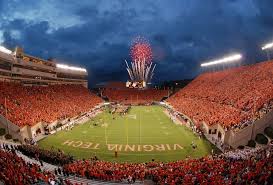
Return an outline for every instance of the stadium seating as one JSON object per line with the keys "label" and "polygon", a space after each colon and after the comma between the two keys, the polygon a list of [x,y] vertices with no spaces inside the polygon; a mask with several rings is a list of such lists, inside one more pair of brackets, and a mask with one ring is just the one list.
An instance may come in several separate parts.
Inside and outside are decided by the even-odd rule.
{"label": "stadium seating", "polygon": [[163,97],[168,96],[168,91],[166,90],[148,89],[144,90],[134,89],[106,89],[103,91],[103,95],[109,98],[109,101],[114,102],[116,102],[126,104],[150,104],[155,101],[160,101]]}
{"label": "stadium seating", "polygon": [[[205,157],[198,159],[189,159],[165,163],[152,161],[147,163],[120,163],[101,161],[95,157],[90,160],[79,160],[68,163],[63,163],[62,170],[55,170],[55,176],[51,173],[46,171],[42,171],[38,165],[34,164],[26,163],[22,158],[17,156],[15,152],[22,151],[19,147],[7,147],[4,145],[4,150],[0,149],[0,180],[6,184],[32,184],[42,182],[58,181],[58,175],[65,179],[66,185],[71,183],[65,178],[69,179],[69,175],[98,180],[116,182],[122,182],[129,181],[130,184],[136,181],[141,181],[149,179],[158,184],[168,184],[172,185],[179,184],[209,184],[213,185],[232,184],[273,184],[273,148],[270,146],[263,146],[255,148],[247,148],[243,150],[235,150],[220,154]],[[24,153],[39,161],[50,158],[54,159],[54,164],[61,164],[64,158],[60,156],[60,162],[56,162],[58,159],[55,152],[37,148],[29,145],[23,145],[25,151],[31,150],[31,153]]]}
{"label": "stadium seating", "polygon": [[67,173],[81,175],[79,176],[95,179],[120,182],[126,179],[138,179],[136,180],[152,179],[157,184],[213,184],[217,185],[228,184],[265,184],[266,181],[269,184],[273,183],[273,169],[272,165],[273,161],[272,148],[270,149],[259,149],[254,152],[250,152],[244,155],[247,158],[238,158],[230,157],[231,153],[218,155],[210,157],[165,163],[160,163],[156,162],[136,164],[124,163],[114,163],[102,161],[82,160],[64,166],[64,169]]}
{"label": "stadium seating", "polygon": [[76,116],[81,113],[88,111],[94,107],[94,106],[102,101],[101,99],[93,94],[86,88],[80,85],[62,85],[40,86],[24,86],[18,83],[14,83],[0,82],[0,113],[8,118],[8,120],[21,127],[27,125],[32,126],[39,122],[50,123],[59,119]]}
{"label": "stadium seating", "polygon": [[21,152],[21,153],[33,158],[38,158],[43,161],[51,164],[58,165],[62,165],[67,164],[73,161],[73,157],[69,155],[67,155],[60,151],[50,151],[43,149],[40,148],[36,146],[28,145],[18,145],[17,148],[17,150]]}
{"label": "stadium seating", "polygon": [[272,81],[273,77],[273,62],[269,61],[247,66],[240,67],[217,72],[207,73],[202,74],[199,76],[184,88],[175,94],[167,100],[172,106],[180,112],[199,122],[204,121],[208,124],[212,125],[219,122],[224,128],[240,128],[251,123],[256,120],[259,119],[273,108],[273,85]]}
{"label": "stadium seating", "polygon": [[18,157],[15,153],[15,151],[5,151],[0,149],[0,181],[4,182],[4,184],[9,185],[23,185],[39,183],[48,183],[55,178],[53,174],[49,172],[41,171],[40,167],[38,165],[34,164],[26,163],[22,158]]}

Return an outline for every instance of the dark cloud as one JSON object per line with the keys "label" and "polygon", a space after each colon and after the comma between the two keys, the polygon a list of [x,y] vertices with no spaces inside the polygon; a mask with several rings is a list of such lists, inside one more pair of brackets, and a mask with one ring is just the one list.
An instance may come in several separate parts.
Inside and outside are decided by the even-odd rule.
{"label": "dark cloud", "polygon": [[130,1],[65,1],[33,1],[29,0],[19,6],[16,1],[0,1],[1,19],[0,30],[2,34],[2,44],[11,48],[17,45],[23,46],[26,52],[35,55],[45,58],[53,57],[71,64],[82,66],[88,68],[90,83],[94,84],[100,82],[115,80],[124,80],[128,78],[125,68],[124,59],[129,59],[129,48],[131,40],[138,35],[146,37],[151,43],[154,50],[154,58],[157,64],[154,80],[157,81],[175,79],[191,78],[200,73],[199,63],[234,52],[241,52],[246,56],[243,63],[252,63],[265,59],[265,54],[261,52],[260,46],[269,40],[273,40],[273,0],[225,0],[221,1],[209,0],[205,2],[201,0],[156,1],[152,0],[140,1],[136,0]]}

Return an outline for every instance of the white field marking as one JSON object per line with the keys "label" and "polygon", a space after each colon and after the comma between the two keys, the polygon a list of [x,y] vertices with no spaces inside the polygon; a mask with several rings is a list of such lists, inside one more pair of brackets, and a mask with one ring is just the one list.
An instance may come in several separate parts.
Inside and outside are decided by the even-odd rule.
{"label": "white field marking", "polygon": [[109,151],[131,152],[151,152],[155,151],[160,152],[170,151],[181,150],[185,148],[182,145],[178,144],[145,144],[147,145],[133,144],[128,145],[120,144],[107,144],[104,146],[100,145],[99,143],[87,142],[76,140],[77,141],[70,140],[68,140],[64,142],[63,141],[62,145],[70,146],[72,148],[92,149],[98,149],[105,148]]}
{"label": "white field marking", "polygon": [[127,115],[128,118],[133,119],[137,119],[137,117],[134,113],[133,115]]}
{"label": "white field marking", "polygon": [[82,131],[83,134],[86,134],[88,132],[86,131]]}

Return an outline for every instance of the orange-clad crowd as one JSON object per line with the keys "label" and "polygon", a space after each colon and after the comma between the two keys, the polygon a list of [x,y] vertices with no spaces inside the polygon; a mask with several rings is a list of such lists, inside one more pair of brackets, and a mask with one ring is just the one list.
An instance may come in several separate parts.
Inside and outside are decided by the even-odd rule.
{"label": "orange-clad crowd", "polygon": [[39,183],[45,182],[48,183],[55,178],[53,174],[48,172],[42,171],[38,165],[34,164],[27,163],[21,158],[16,155],[15,151],[5,151],[0,149],[0,180],[7,185],[23,185]]}
{"label": "orange-clad crowd", "polygon": [[[67,156],[64,154],[59,155],[60,152],[40,149],[38,147],[26,145],[22,146],[14,146],[0,145],[0,180],[8,184],[31,184],[40,182],[57,182],[61,180],[56,176],[61,175],[67,177],[71,175],[91,179],[116,182],[126,182],[133,183],[136,181],[151,180],[156,184],[168,184],[172,185],[181,184],[210,184],[214,185],[231,184],[273,184],[273,148],[270,146],[265,146],[254,148],[248,148],[241,150],[235,150],[220,154],[216,154],[198,159],[188,159],[165,163],[153,161],[145,163],[120,163],[101,161],[95,157],[90,160],[67,160]],[[40,169],[39,165],[27,163],[15,154],[19,151],[23,152],[24,154],[38,161],[43,165],[42,161],[54,162],[54,164],[64,165],[55,170],[55,178],[52,173],[47,172]],[[66,179],[62,184],[71,184]]]}
{"label": "orange-clad crowd", "polygon": [[103,91],[103,95],[107,97],[108,97],[109,101],[122,103],[125,104],[151,104],[152,102],[159,101],[164,97],[168,96],[168,92],[167,90],[147,89],[143,90],[139,89],[106,89]]}
{"label": "orange-clad crowd", "polygon": [[240,128],[250,124],[255,120],[259,119],[273,108],[273,85],[272,81],[273,77],[273,61],[269,61],[256,64],[216,72],[204,73],[199,76],[184,88],[167,100],[175,109],[182,113],[199,122],[203,121],[210,125],[218,123],[227,128]]}
{"label": "orange-clad crowd", "polygon": [[227,157],[225,154],[206,157],[198,159],[191,159],[180,161],[166,163],[154,162],[137,164],[125,163],[114,163],[102,161],[82,160],[64,166],[64,170],[67,173],[93,179],[112,181],[119,182],[127,180],[131,183],[137,180],[151,179],[154,183],[163,185],[166,184],[172,185],[185,184],[209,184],[213,185],[232,184],[269,184],[273,183],[273,168],[271,164],[273,163],[272,148],[267,150],[266,149],[254,150],[256,151],[250,154],[244,154],[246,159],[230,157],[230,153]]}
{"label": "orange-clad crowd", "polygon": [[0,113],[8,118],[8,120],[21,127],[27,125],[31,126],[36,124],[40,122],[50,123],[60,119],[76,116],[81,113],[83,113],[91,110],[94,106],[102,101],[101,99],[92,93],[86,88],[80,85],[61,85],[39,86],[23,86],[22,84],[9,82],[0,82]]}

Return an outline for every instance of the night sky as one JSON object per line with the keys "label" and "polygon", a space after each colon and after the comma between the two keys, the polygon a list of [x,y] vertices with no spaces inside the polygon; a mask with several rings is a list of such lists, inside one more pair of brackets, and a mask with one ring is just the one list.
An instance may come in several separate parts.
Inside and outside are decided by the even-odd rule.
{"label": "night sky", "polygon": [[173,80],[188,78],[193,78],[201,72],[200,63],[234,52],[241,52],[244,56],[243,64],[253,63],[264,60],[266,56],[259,48],[264,44],[273,40],[273,0],[129,0],[51,0],[0,0],[0,43],[11,50],[17,45],[23,47],[26,53],[46,59],[55,58],[65,63],[87,68],[89,73],[89,80],[91,85],[101,82],[127,80],[128,76],[125,67],[124,59],[130,60],[129,52],[130,44],[133,38],[139,35],[144,36],[151,43],[154,54],[154,60],[157,64],[154,81]]}

